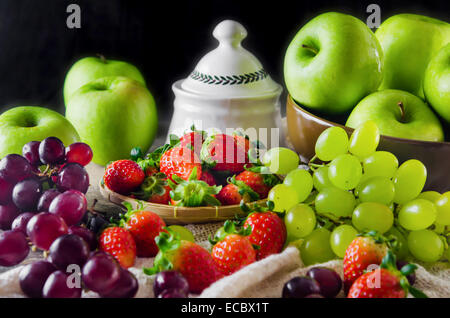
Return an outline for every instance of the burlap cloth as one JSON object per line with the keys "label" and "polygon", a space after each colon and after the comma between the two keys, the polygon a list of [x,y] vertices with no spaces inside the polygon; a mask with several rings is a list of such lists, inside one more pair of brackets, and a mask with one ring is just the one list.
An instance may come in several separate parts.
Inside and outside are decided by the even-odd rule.
{"label": "burlap cloth", "polygon": [[[219,297],[223,298],[242,297],[256,298],[273,297],[280,297],[284,283],[293,277],[305,274],[309,267],[303,267],[298,249],[294,247],[288,247],[281,253],[252,264],[233,274],[218,281],[205,290],[199,297]],[[427,269],[419,265],[416,287],[422,290],[430,297],[450,297],[450,267],[448,263],[441,263]],[[0,274],[0,297],[24,297],[18,282],[18,276],[22,265]],[[141,258],[136,261],[135,267],[130,269],[136,276],[139,282],[139,290],[136,297],[154,297],[152,286],[154,277],[145,275],[142,271],[142,267],[152,265],[154,259],[145,259]],[[97,185],[103,173],[102,167],[91,164],[88,168],[92,186],[88,193],[88,199],[91,203],[94,198],[99,199],[99,208],[117,208],[104,200],[99,193]],[[210,224],[189,225],[185,226],[194,233],[196,242],[206,248],[211,248],[207,238],[220,227],[222,223],[208,223]],[[334,268],[342,277],[342,260],[335,260],[319,265]],[[29,263],[43,256],[39,253],[32,253],[24,263]],[[82,297],[98,297],[94,292],[85,292]],[[191,295],[195,298],[199,295]]]}

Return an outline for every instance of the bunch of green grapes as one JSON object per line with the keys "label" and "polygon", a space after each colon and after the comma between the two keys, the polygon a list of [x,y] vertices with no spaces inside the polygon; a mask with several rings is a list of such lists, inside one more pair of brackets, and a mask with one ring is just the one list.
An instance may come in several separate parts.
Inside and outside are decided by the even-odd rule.
{"label": "bunch of green grapes", "polygon": [[284,157],[285,161],[291,160],[289,168],[282,170],[286,175],[283,183],[273,188],[269,194],[269,200],[274,201],[276,211],[285,212],[285,222],[290,242],[302,239],[300,249],[305,265],[326,261],[338,257],[342,258],[349,244],[360,232],[375,231],[387,237],[396,238],[397,243],[394,248],[398,258],[403,259],[413,256],[418,260],[426,262],[434,262],[446,259],[450,262],[450,252],[447,239],[450,235],[450,191],[442,194],[434,191],[422,192],[427,178],[427,168],[418,160],[410,159],[400,165],[395,155],[386,151],[377,151],[380,135],[378,128],[374,122],[368,121],[356,128],[349,139],[347,133],[342,127],[329,127],[317,139],[315,150],[316,154],[308,165],[310,169],[294,168],[299,163],[294,161],[294,156],[290,153]]}

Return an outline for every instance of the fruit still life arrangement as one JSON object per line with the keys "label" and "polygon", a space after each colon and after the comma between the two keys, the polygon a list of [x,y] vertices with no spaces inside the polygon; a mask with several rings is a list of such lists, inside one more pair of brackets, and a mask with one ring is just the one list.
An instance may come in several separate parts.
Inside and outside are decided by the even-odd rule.
{"label": "fruit still life arrangement", "polygon": [[[416,270],[450,262],[450,191],[435,191],[426,184],[431,175],[429,167],[412,154],[406,159],[381,147],[384,136],[435,143],[446,146],[450,121],[449,73],[450,27],[447,23],[423,16],[400,14],[387,19],[374,34],[362,21],[345,14],[331,12],[322,14],[305,24],[295,36],[285,54],[284,73],[287,90],[297,106],[345,124],[354,129],[350,132],[343,126],[331,125],[309,140],[314,146],[314,155],[305,160],[302,151],[280,146],[269,148],[238,129],[231,133],[197,130],[194,125],[179,136],[169,133],[167,144],[151,147],[159,127],[155,102],[140,71],[131,64],[98,56],[83,58],[70,67],[64,85],[65,116],[40,107],[15,107],[0,116],[0,266],[11,267],[22,263],[19,276],[20,291],[30,298],[80,298],[88,293],[107,298],[131,298],[138,295],[142,277],[151,280],[153,295],[159,298],[185,298],[199,295],[219,280],[278,256],[290,248],[298,252],[305,275],[290,276],[278,292],[282,298],[383,298],[428,297],[417,286],[420,277]],[[117,214],[98,211],[97,198],[90,204],[85,195],[94,185],[85,167],[92,162],[100,166],[102,177],[97,180],[101,196],[122,208]],[[212,222],[218,224],[207,241],[201,241],[186,225]],[[31,251],[41,251],[43,258],[24,264]],[[340,267],[323,266],[328,261],[336,261]]]}

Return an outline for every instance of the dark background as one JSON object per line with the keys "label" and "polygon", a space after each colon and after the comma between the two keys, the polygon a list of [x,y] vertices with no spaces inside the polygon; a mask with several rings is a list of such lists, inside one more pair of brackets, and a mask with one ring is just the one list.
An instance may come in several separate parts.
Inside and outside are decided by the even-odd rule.
{"label": "dark background", "polygon": [[[64,113],[62,89],[66,72],[75,61],[82,57],[99,53],[109,58],[126,60],[136,65],[143,73],[149,88],[156,99],[160,115],[166,121],[171,116],[173,96],[170,86],[175,80],[186,77],[193,69],[199,58],[216,45],[211,33],[217,22],[227,18],[239,20],[247,29],[249,34],[243,45],[256,55],[274,79],[279,83],[283,83],[282,68],[284,53],[291,39],[303,24],[320,13],[333,10],[352,14],[366,22],[366,6],[374,2],[381,6],[382,21],[394,14],[406,12],[427,15],[449,21],[449,1],[374,1],[322,1],[274,0],[269,2],[246,0],[139,1],[115,0],[66,1],[62,0],[0,0],[0,112],[17,105],[35,105],[48,107]],[[81,29],[68,29],[66,25],[66,8],[71,2],[81,6]]]}

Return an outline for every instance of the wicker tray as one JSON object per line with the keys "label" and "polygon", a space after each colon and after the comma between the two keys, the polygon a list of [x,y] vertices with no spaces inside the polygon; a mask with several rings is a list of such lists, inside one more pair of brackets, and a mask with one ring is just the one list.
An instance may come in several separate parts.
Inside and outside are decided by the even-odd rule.
{"label": "wicker tray", "polygon": [[[239,205],[235,205],[214,207],[180,207],[162,204],[158,204],[142,201],[116,193],[107,188],[100,182],[99,188],[101,195],[111,202],[122,206],[123,201],[129,202],[134,208],[138,208],[138,202],[143,202],[145,210],[151,211],[159,215],[168,225],[175,224],[209,223],[212,222],[223,221],[234,218],[236,214],[243,215]],[[262,203],[266,200],[261,200],[256,203]]]}

